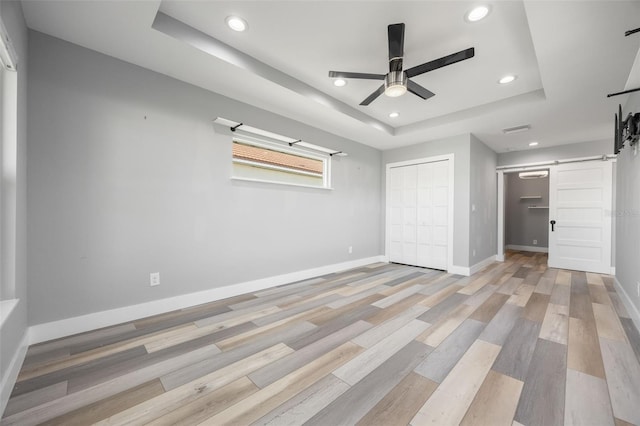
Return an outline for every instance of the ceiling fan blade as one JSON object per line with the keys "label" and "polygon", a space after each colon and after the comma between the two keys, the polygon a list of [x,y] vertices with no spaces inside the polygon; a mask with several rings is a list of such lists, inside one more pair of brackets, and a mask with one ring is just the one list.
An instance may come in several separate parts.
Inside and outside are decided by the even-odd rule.
{"label": "ceiling fan blade", "polygon": [[404,41],[405,23],[400,23],[398,24],[393,24],[388,26],[388,38],[389,64],[389,68],[390,72],[397,71],[402,71],[402,66],[404,51]]}
{"label": "ceiling fan blade", "polygon": [[368,105],[382,94],[385,90],[385,87],[386,86],[382,85],[364,100],[359,104],[362,106],[366,106]]}
{"label": "ceiling fan blade", "polygon": [[381,74],[359,73],[349,72],[333,71],[329,71],[329,78],[344,78],[361,79],[384,80],[386,75]]}
{"label": "ceiling fan blade", "polygon": [[412,93],[423,99],[427,99],[433,96],[435,96],[435,94],[422,86],[410,80],[408,80],[407,85],[407,90]]}
{"label": "ceiling fan blade", "polygon": [[438,59],[410,68],[406,70],[406,73],[409,78],[446,66],[474,57],[475,52],[473,47]]}

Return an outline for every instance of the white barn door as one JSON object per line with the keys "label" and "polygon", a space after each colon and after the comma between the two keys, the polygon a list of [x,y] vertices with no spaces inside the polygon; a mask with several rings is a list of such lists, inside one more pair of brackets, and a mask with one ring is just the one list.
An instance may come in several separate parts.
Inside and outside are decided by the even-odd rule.
{"label": "white barn door", "polygon": [[549,256],[547,264],[551,267],[607,274],[611,274],[611,238],[612,180],[612,161],[590,161],[588,162],[563,164],[550,167]]}
{"label": "white barn door", "polygon": [[449,208],[449,161],[445,160],[390,168],[389,200],[389,261],[394,262],[444,270],[448,268]]}

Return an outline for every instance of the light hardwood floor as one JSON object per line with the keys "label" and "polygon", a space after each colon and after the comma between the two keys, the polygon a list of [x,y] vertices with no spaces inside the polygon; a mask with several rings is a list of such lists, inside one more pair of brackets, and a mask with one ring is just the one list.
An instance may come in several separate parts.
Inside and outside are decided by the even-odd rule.
{"label": "light hardwood floor", "polygon": [[61,425],[109,424],[260,425],[423,425],[640,425],[640,336],[615,291],[612,276],[547,268],[545,254],[510,252],[505,263],[495,263],[470,278],[396,264],[377,264],[148,318],[32,346],[28,353],[0,425],[56,424]]}

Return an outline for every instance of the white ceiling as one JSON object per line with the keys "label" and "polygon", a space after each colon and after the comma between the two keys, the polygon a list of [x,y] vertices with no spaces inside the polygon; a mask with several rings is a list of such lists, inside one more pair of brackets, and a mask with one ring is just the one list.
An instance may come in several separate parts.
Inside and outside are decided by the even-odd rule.
{"label": "white ceiling", "polygon": [[[640,47],[640,34],[624,37],[624,31],[640,26],[640,1],[487,1],[493,11],[483,22],[466,23],[463,15],[479,2],[475,1],[95,1],[23,1],[28,27],[121,59],[383,150],[464,133],[473,133],[498,152],[527,149],[530,141],[538,141],[541,147],[611,138],[613,113],[627,96],[606,98],[606,94],[623,90],[638,82],[639,67],[632,68]],[[336,88],[326,74],[331,70],[385,74],[388,70],[386,25],[405,22],[405,69],[473,46],[476,57],[414,78],[437,95],[425,101],[409,93],[397,99],[382,96],[366,107],[357,105],[380,85],[380,81],[352,80],[344,88]],[[225,42],[227,51],[214,55],[151,27],[159,11],[205,34],[210,42]],[[240,15],[250,23],[248,31],[237,34],[224,25],[226,16]],[[246,54],[256,60],[253,66],[244,66],[226,55]],[[531,131],[506,136],[501,129],[528,124]],[[498,86],[497,79],[510,72],[519,75],[515,83]],[[401,116],[393,120],[387,116],[393,110]]]}

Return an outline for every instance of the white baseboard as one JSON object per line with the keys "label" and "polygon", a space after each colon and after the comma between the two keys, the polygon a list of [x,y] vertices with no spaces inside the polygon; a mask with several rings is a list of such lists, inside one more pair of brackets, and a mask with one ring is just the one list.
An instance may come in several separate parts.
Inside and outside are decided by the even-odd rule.
{"label": "white baseboard", "polygon": [[15,352],[4,377],[3,376],[0,385],[0,417],[1,417],[5,409],[11,394],[26,355],[29,341],[27,332],[26,331],[18,347]]}
{"label": "white baseboard", "polygon": [[621,299],[627,310],[627,311],[635,325],[638,330],[640,330],[640,312],[639,307],[635,306],[631,299],[629,295],[621,284],[615,276],[614,281],[617,293],[621,296]]}
{"label": "white baseboard", "polygon": [[472,275],[481,270],[492,263],[496,261],[496,255],[493,255],[475,264],[470,267],[470,274],[468,275]]}
{"label": "white baseboard", "polygon": [[548,251],[548,247],[531,246],[517,245],[506,245],[506,249],[521,251],[536,252],[547,253]]}
{"label": "white baseboard", "polygon": [[448,273],[453,274],[467,276],[471,275],[470,274],[470,268],[468,267],[459,266],[455,265],[452,265],[447,271]]}
{"label": "white baseboard", "polygon": [[466,267],[453,265],[447,272],[454,274],[460,275],[467,276],[474,274],[487,266],[496,261],[497,255],[493,255],[469,267]]}
{"label": "white baseboard", "polygon": [[29,343],[33,344],[113,325],[135,320],[146,317],[189,307],[243,294],[257,291],[281,285],[354,268],[373,263],[386,261],[384,255],[365,258],[281,275],[212,289],[199,292],[186,294],[124,307],[89,314],[31,326],[29,330]]}
{"label": "white baseboard", "polygon": [[615,276],[616,272],[616,270],[615,266],[611,266],[610,275]]}

